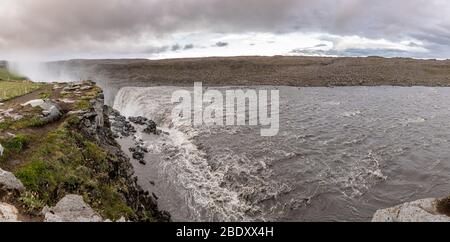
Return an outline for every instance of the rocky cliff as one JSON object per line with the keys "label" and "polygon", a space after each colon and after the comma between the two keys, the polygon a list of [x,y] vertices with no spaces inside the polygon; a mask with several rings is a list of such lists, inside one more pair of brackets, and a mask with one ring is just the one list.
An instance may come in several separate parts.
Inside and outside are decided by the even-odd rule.
{"label": "rocky cliff", "polygon": [[113,110],[104,104],[103,92],[91,82],[81,82],[79,83],[55,84],[48,86],[44,95],[42,90],[5,102],[0,112],[0,142],[2,150],[0,158],[0,167],[10,171],[0,170],[0,221],[46,221],[50,222],[71,221],[99,222],[104,221],[170,221],[170,215],[158,209],[157,202],[154,198],[140,188],[135,177],[131,163],[114,139],[108,117]]}

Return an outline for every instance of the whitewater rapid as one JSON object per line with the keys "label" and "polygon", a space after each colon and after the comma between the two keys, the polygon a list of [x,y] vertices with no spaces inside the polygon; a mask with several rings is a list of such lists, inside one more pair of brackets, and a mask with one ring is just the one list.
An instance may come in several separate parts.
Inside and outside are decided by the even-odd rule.
{"label": "whitewater rapid", "polygon": [[[124,87],[115,96],[114,107],[125,116],[143,116],[155,121],[166,134],[160,136],[148,135],[138,131],[135,138],[143,141],[150,152],[146,157],[147,165],[134,164],[141,186],[155,193],[162,208],[168,210],[177,221],[368,221],[375,210],[418,198],[449,195],[450,164],[444,161],[450,157],[450,133],[446,131],[450,126],[450,89],[417,87],[409,88],[381,87],[305,88],[287,87],[248,87],[259,89],[263,88],[280,90],[280,133],[274,137],[260,137],[258,126],[210,126],[194,127],[186,120],[173,121],[171,95],[180,87],[150,87],[144,88]],[[223,91],[232,87],[216,87]]]}

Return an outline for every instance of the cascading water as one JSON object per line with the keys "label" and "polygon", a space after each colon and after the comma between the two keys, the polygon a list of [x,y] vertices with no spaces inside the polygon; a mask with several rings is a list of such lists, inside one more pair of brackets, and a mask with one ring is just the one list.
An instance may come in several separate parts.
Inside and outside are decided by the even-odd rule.
{"label": "cascading water", "polygon": [[[144,116],[155,121],[165,134],[159,136],[145,134],[138,129],[135,139],[143,141],[148,149],[147,165],[134,164],[140,184],[158,197],[160,206],[170,212],[176,221],[242,221],[265,220],[296,221],[369,221],[375,210],[418,198],[443,196],[449,193],[450,163],[445,161],[450,155],[450,110],[450,88],[417,88],[375,87],[311,88],[279,87],[251,87],[256,88],[276,88],[280,90],[280,133],[273,137],[261,137],[258,126],[212,126],[192,127],[190,123],[181,121],[173,122],[171,115],[172,110],[171,95],[179,87],[157,87],[141,88],[127,87],[121,89],[115,98],[114,107],[125,116]],[[124,139],[119,141],[124,147],[128,142]],[[224,91],[227,87],[215,88]]]}

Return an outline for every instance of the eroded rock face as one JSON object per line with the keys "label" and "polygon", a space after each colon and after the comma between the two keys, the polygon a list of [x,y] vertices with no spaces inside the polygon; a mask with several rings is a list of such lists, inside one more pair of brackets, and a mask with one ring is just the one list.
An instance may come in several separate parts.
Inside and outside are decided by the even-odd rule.
{"label": "eroded rock face", "polygon": [[379,210],[376,212],[371,222],[450,222],[450,217],[438,213],[436,206],[439,199],[429,198],[403,204],[390,208]]}
{"label": "eroded rock face", "polygon": [[0,189],[13,190],[18,191],[22,191],[25,189],[24,186],[21,181],[16,178],[11,172],[3,171],[5,170],[0,169]]}
{"label": "eroded rock face", "polygon": [[19,222],[18,217],[18,210],[13,206],[9,204],[4,203],[0,203],[0,222]]}
{"label": "eroded rock face", "polygon": [[86,204],[81,196],[77,195],[67,195],[57,203],[55,207],[51,208],[47,207],[43,209],[42,213],[45,217],[45,222],[101,222],[103,221],[102,217],[95,212],[90,206]]}

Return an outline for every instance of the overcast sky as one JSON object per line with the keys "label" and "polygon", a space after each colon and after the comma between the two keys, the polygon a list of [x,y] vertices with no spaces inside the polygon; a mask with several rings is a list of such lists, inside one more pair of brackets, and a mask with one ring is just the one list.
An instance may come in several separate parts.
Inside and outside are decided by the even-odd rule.
{"label": "overcast sky", "polygon": [[0,59],[40,58],[53,59],[84,58],[158,58],[250,55],[317,55],[340,56],[363,56],[376,55],[390,57],[395,56],[425,58],[450,58],[450,1],[442,0],[387,0],[383,1],[363,0],[131,0],[0,0]]}

